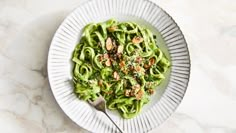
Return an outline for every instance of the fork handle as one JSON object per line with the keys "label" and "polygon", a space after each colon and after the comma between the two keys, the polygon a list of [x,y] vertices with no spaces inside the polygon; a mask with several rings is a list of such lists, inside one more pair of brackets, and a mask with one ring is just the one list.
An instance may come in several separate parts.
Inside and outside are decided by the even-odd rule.
{"label": "fork handle", "polygon": [[106,111],[104,112],[105,114],[116,127],[119,131],[120,133],[124,133],[124,132],[112,119],[107,113]]}

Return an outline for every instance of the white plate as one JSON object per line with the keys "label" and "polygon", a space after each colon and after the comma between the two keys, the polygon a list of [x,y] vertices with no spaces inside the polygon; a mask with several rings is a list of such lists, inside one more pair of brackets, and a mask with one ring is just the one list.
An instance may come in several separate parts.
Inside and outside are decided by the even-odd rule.
{"label": "white plate", "polygon": [[164,52],[171,61],[172,65],[164,82],[159,86],[155,95],[153,95],[149,104],[145,105],[141,113],[136,117],[132,119],[124,119],[120,117],[120,115],[115,112],[109,112],[114,121],[126,132],[132,133],[147,132],[164,122],[174,111],[180,103],[186,91],[190,72],[190,58],[186,42],[182,33],[177,25],[174,21],[168,14],[155,4],[147,0],[91,0],[80,6],[67,17],[61,25],[55,34],[50,47],[48,61],[48,72],[51,88],[56,99],[61,108],[72,120],[80,126],[92,132],[99,132],[103,133],[108,132],[118,132],[115,127],[103,113],[97,111],[88,105],[86,102],[79,100],[73,92],[72,73],[73,65],[71,59],[73,51],[80,38],[83,27],[87,24],[93,22],[102,22],[114,17],[119,21],[133,21],[152,30],[158,37],[157,39],[158,45]]}

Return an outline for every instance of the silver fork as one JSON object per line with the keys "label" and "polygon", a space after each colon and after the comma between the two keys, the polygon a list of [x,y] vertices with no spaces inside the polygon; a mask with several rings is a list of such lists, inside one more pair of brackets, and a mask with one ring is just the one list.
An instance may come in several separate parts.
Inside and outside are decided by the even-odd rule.
{"label": "silver fork", "polygon": [[97,110],[102,112],[109,118],[112,123],[116,126],[120,133],[124,133],[124,131],[122,131],[122,130],[111,118],[108,114],[106,110],[106,102],[104,98],[100,95],[95,101],[88,100],[88,101],[90,104],[91,105],[97,109]]}

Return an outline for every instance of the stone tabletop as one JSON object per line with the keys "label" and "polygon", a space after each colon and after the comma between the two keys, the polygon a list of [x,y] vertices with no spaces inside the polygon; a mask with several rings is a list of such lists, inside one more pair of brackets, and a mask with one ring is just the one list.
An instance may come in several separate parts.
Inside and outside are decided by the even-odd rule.
{"label": "stone tabletop", "polygon": [[[54,33],[67,14],[79,5],[87,1],[85,0],[0,0],[0,119],[0,133],[85,133],[89,132],[81,128],[74,123],[65,115],[56,102],[50,89],[46,68],[48,49]],[[184,34],[189,46],[191,61],[191,75],[188,89],[182,102],[174,114],[163,124],[150,132],[153,133],[236,133],[236,0],[153,0],[173,17],[180,27]]]}

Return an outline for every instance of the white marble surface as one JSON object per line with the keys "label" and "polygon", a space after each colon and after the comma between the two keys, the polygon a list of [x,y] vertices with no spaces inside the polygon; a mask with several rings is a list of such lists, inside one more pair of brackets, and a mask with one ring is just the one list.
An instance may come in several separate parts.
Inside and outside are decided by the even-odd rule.
{"label": "white marble surface", "polygon": [[[47,54],[51,39],[55,31],[66,15],[86,0],[0,0],[0,119],[0,133],[79,133],[88,133],[75,124],[62,112],[53,97],[49,86],[46,69]],[[155,2],[163,8],[174,18],[181,28],[189,45],[192,63],[191,76],[189,86],[183,101],[174,114],[163,124],[159,127],[150,132],[153,133],[236,133],[236,52],[236,0],[156,0]]]}

